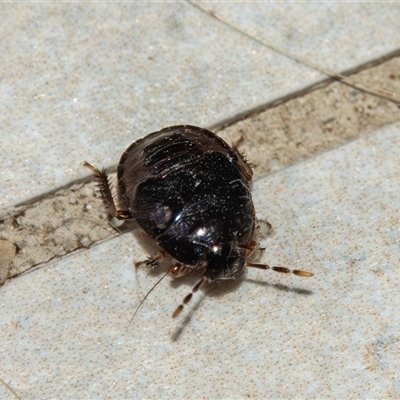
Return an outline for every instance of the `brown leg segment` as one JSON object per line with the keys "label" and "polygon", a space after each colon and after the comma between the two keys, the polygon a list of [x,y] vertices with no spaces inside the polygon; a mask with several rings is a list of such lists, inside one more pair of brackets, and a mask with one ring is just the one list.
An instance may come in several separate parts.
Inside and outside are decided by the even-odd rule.
{"label": "brown leg segment", "polygon": [[175,277],[180,277],[187,274],[187,273],[198,272],[200,271],[189,268],[182,264],[178,262],[176,262],[173,266],[170,271],[170,274],[174,276]]}
{"label": "brown leg segment", "polygon": [[159,250],[158,253],[153,256],[150,257],[146,260],[138,262],[135,262],[135,264],[136,268],[141,267],[139,266],[145,265],[146,267],[155,268],[159,266],[161,261],[165,258],[165,254],[163,251]]}
{"label": "brown leg segment", "polygon": [[97,178],[100,190],[104,203],[113,217],[120,220],[129,219],[135,218],[130,213],[130,212],[122,210],[118,210],[115,205],[112,194],[111,189],[110,183],[107,175],[105,169],[101,171],[97,169],[97,168],[86,162],[85,161],[83,165],[91,170],[96,178]]}

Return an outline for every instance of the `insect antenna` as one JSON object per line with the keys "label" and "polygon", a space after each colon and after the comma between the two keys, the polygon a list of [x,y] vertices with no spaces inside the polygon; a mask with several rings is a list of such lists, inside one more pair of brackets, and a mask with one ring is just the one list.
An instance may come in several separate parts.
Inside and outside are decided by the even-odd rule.
{"label": "insect antenna", "polygon": [[137,307],[134,312],[128,324],[128,325],[127,329],[132,322],[135,316],[145,301],[152,292],[161,282],[167,275],[170,271],[170,268],[153,286],[147,293],[143,299],[142,299]]}
{"label": "insect antenna", "polygon": [[275,266],[271,267],[266,264],[261,264],[249,262],[245,262],[247,267],[256,268],[264,270],[270,269],[276,272],[283,273],[287,273],[285,274],[291,273],[298,276],[303,277],[312,277],[314,274],[310,272],[301,270],[292,270],[285,267]]}
{"label": "insect antenna", "polygon": [[0,378],[0,382],[14,395],[16,399],[21,400],[21,399],[16,393],[4,380]]}
{"label": "insect antenna", "polygon": [[182,304],[181,304],[177,307],[172,315],[172,318],[176,318],[183,310],[185,305],[192,299],[194,293],[196,293],[203,285],[203,284],[207,282],[208,280],[209,279],[204,276],[203,277],[192,289],[191,293],[190,293],[183,299]]}

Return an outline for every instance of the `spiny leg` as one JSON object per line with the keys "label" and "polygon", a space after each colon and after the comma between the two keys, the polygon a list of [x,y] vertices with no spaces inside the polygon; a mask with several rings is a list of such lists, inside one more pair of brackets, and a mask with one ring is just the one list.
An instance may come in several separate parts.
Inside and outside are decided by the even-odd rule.
{"label": "spiny leg", "polygon": [[310,272],[306,271],[298,270],[292,270],[285,267],[276,266],[272,267],[271,267],[266,264],[260,264],[256,263],[246,262],[246,267],[256,268],[264,270],[270,269],[276,272],[283,273],[292,273],[295,275],[302,277],[312,277],[314,274]]}
{"label": "spiny leg", "polygon": [[243,134],[242,134],[235,140],[236,141],[232,143],[232,147],[235,151],[239,151],[239,146],[243,143],[244,139]]}
{"label": "spiny leg", "polygon": [[160,250],[154,256],[150,256],[147,260],[136,262],[135,263],[136,268],[137,268],[143,265],[152,269],[159,267],[161,261],[166,257],[164,252]]}
{"label": "spiny leg", "polygon": [[238,158],[239,163],[241,170],[241,171],[245,176],[247,181],[249,182],[252,180],[253,172],[252,168],[246,157],[244,153],[239,150],[239,146],[243,141],[244,139],[242,134],[232,145],[232,147]]}
{"label": "spiny leg", "polygon": [[108,209],[111,215],[115,218],[121,220],[134,218],[130,212],[122,210],[118,210],[115,205],[113,197],[111,191],[111,186],[105,168],[101,171],[87,162],[84,162],[84,166],[90,169],[98,180],[100,190],[104,203]]}

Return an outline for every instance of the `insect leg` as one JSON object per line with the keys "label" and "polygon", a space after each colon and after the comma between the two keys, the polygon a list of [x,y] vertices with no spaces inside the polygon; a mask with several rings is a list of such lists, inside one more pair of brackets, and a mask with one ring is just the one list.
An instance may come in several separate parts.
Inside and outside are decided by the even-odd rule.
{"label": "insect leg", "polygon": [[90,169],[98,180],[100,190],[104,203],[108,209],[111,215],[115,218],[121,220],[134,218],[129,211],[119,210],[116,208],[111,190],[111,186],[107,175],[105,169],[101,171],[87,162],[84,162],[84,166]]}
{"label": "insect leg", "polygon": [[165,254],[163,251],[159,250],[155,255],[150,257],[146,260],[138,262],[135,262],[135,264],[136,268],[137,268],[143,265],[152,269],[158,267],[159,267],[161,261],[165,258]]}

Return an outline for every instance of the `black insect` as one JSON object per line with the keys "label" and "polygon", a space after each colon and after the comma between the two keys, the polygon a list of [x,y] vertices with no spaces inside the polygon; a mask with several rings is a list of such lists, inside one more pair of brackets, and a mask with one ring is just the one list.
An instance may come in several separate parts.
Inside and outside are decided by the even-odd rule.
{"label": "black insect", "polygon": [[[139,264],[157,265],[159,261],[168,255],[175,261],[169,271],[174,277],[195,272],[202,274],[202,278],[194,287],[175,311],[173,317],[177,316],[199,288],[206,282],[236,278],[245,266],[266,269],[271,268],[265,264],[258,264],[247,261],[250,254],[254,251],[256,244],[254,239],[256,220],[250,188],[252,169],[235,147],[231,147],[215,134],[205,129],[188,125],[179,125],[165,128],[136,141],[122,154],[117,171],[119,195],[125,207],[123,211],[117,209],[114,203],[107,174],[85,162],[99,180],[102,196],[112,216],[121,219],[135,219],[148,236],[158,245],[159,253],[145,262]],[[313,273],[297,270],[292,271],[283,267],[271,267],[275,271],[285,273],[292,272],[298,276],[309,277]]]}

